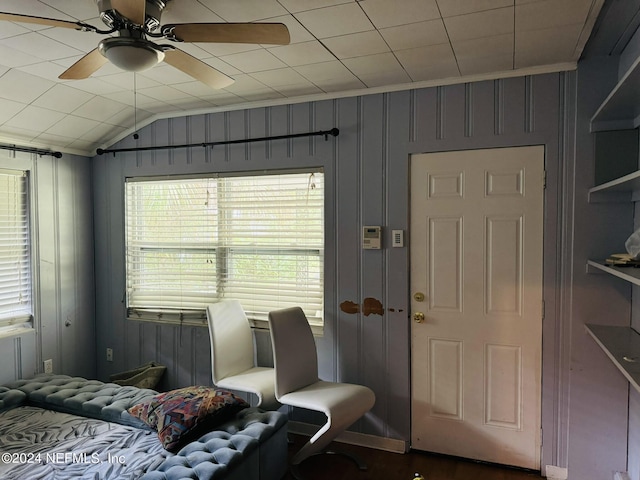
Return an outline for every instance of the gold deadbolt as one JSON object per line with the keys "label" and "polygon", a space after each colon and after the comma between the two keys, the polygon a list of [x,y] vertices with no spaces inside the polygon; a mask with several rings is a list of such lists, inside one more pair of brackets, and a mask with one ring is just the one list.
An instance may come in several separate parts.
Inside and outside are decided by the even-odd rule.
{"label": "gold deadbolt", "polygon": [[423,302],[425,298],[425,296],[423,293],[419,292],[416,292],[413,297],[415,301],[419,302]]}
{"label": "gold deadbolt", "polygon": [[413,320],[417,323],[422,323],[425,321],[425,317],[424,313],[420,312],[417,312],[413,314]]}

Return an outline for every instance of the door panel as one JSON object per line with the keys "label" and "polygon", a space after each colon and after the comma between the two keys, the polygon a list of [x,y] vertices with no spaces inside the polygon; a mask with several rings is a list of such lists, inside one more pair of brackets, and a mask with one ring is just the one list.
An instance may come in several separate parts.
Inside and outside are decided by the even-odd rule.
{"label": "door panel", "polygon": [[540,469],[540,435],[542,300],[543,182],[544,147],[539,146],[414,155],[411,160],[411,269],[412,313],[424,313],[412,323],[412,447],[419,449],[528,468]]}

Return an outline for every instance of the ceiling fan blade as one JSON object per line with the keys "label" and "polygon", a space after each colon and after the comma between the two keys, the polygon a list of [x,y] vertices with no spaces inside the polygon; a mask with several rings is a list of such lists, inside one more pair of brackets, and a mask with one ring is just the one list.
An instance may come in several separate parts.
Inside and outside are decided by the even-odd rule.
{"label": "ceiling fan blade", "polygon": [[170,32],[168,38],[171,39],[171,32],[179,41],[190,42],[246,43],[287,45],[291,41],[288,29],[283,23],[191,23],[187,24],[174,24],[162,26],[162,32]]}
{"label": "ceiling fan blade", "polygon": [[209,65],[179,49],[166,51],[164,61],[169,64],[185,73],[215,89],[220,89],[230,85],[235,82],[232,78],[215,69]]}
{"label": "ceiling fan blade", "polygon": [[121,15],[139,25],[144,25],[146,17],[145,12],[146,0],[111,0],[111,6]]}
{"label": "ceiling fan blade", "polygon": [[48,26],[76,29],[80,30],[81,26],[76,22],[67,21],[48,18],[33,16],[0,12],[0,20],[24,23],[30,23]]}
{"label": "ceiling fan blade", "polygon": [[68,79],[75,80],[88,78],[108,61],[99,51],[97,48],[88,53],[75,63],[58,77],[61,79]]}

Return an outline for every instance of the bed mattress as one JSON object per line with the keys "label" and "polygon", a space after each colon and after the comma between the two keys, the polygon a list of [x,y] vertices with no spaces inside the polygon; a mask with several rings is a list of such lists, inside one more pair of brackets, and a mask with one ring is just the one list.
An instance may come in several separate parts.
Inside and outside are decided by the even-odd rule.
{"label": "bed mattress", "polygon": [[151,431],[91,418],[82,417],[32,406],[22,406],[0,413],[0,479],[11,479],[50,480],[64,478],[99,480],[106,478],[137,479],[145,472],[157,468],[170,454],[164,450],[156,434]]}

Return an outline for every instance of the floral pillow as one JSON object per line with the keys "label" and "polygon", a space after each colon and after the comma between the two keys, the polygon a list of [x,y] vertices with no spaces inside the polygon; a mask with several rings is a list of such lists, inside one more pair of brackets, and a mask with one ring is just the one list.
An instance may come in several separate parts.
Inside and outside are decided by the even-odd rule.
{"label": "floral pillow", "polygon": [[146,401],[136,405],[128,409],[130,414],[138,418],[157,431],[160,440],[164,448],[169,451],[176,451],[186,443],[202,435],[228,419],[239,411],[250,406],[245,400],[226,391],[204,386],[191,386],[159,394]]}

